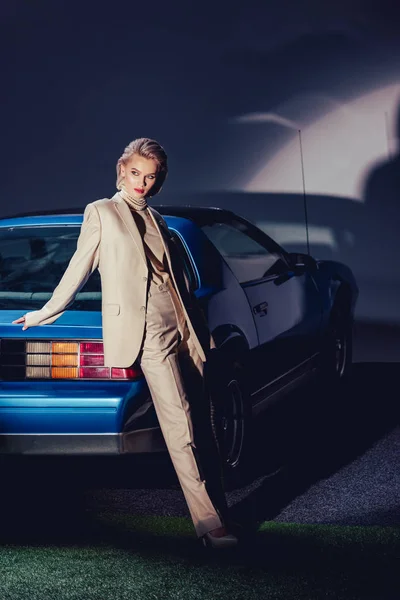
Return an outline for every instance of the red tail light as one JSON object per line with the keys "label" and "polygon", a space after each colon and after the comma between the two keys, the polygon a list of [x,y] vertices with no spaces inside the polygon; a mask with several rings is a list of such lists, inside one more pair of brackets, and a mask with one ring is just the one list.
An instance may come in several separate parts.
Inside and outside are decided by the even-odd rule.
{"label": "red tail light", "polygon": [[111,378],[120,379],[135,379],[141,376],[142,372],[140,368],[139,367],[133,368],[132,367],[128,368],[117,368],[113,367],[112,369],[111,367]]}
{"label": "red tail light", "polygon": [[142,375],[141,369],[137,366],[126,368],[118,368],[114,367],[110,368],[104,366],[104,352],[103,343],[97,342],[79,342],[79,357],[80,361],[79,374],[79,378],[82,379],[88,378],[89,379],[98,378],[125,379],[129,380],[136,379]]}
{"label": "red tail light", "polygon": [[81,354],[80,357],[80,366],[84,367],[85,366],[104,366],[104,355],[102,354],[94,355],[96,354],[90,355]]}
{"label": "red tail light", "polygon": [[92,354],[103,354],[104,350],[103,349],[103,343],[101,342],[80,342],[80,350],[81,354],[89,353]]}

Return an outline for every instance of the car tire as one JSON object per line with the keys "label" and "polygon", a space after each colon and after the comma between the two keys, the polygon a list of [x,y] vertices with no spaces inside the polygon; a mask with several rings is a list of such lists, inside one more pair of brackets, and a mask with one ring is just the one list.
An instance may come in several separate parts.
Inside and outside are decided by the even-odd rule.
{"label": "car tire", "polygon": [[323,384],[336,386],[347,382],[351,373],[353,349],[353,321],[349,309],[344,302],[337,301],[333,307],[327,335],[326,345],[321,372]]}
{"label": "car tire", "polygon": [[243,485],[251,480],[253,460],[252,447],[252,423],[250,403],[243,367],[237,362],[230,362],[217,360],[218,367],[210,387],[210,400],[211,422],[214,438],[216,440],[226,482],[235,486]]}

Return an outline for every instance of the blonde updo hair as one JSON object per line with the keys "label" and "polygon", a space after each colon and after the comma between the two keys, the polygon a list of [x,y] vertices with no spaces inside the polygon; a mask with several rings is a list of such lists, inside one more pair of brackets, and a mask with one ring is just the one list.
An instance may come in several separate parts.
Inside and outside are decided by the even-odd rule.
{"label": "blonde updo hair", "polygon": [[129,143],[125,148],[123,153],[117,162],[116,168],[117,174],[116,186],[118,190],[120,190],[123,177],[121,175],[121,165],[126,163],[132,156],[133,154],[137,154],[143,158],[155,160],[158,166],[156,180],[149,193],[146,197],[151,197],[160,192],[168,172],[167,155],[165,151],[161,145],[153,139],[145,138],[138,138]]}

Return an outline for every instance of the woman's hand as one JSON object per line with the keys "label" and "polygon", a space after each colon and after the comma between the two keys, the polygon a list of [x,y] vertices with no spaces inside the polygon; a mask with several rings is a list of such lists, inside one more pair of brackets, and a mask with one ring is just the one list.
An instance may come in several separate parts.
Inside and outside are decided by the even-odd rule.
{"label": "woman's hand", "polygon": [[[12,322],[14,324],[25,323],[25,316],[23,316],[17,319]],[[28,329],[28,326],[26,325],[25,324],[22,328],[22,330],[24,330]]]}

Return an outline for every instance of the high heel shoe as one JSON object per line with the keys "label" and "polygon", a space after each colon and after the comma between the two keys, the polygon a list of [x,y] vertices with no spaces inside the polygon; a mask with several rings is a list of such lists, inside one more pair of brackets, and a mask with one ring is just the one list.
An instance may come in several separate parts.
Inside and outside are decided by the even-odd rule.
{"label": "high heel shoe", "polygon": [[201,537],[201,541],[205,547],[217,549],[221,548],[232,548],[238,546],[238,539],[235,535],[231,534],[226,535],[221,537],[217,537],[213,536],[208,532]]}

